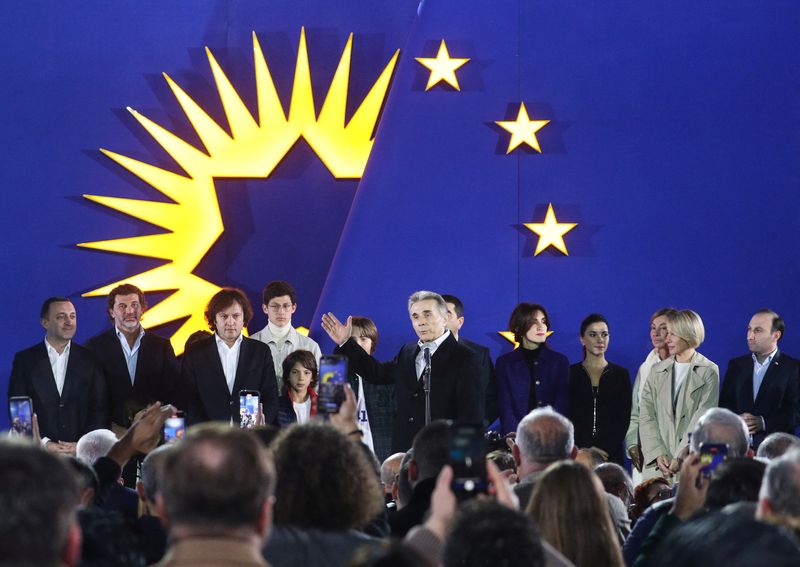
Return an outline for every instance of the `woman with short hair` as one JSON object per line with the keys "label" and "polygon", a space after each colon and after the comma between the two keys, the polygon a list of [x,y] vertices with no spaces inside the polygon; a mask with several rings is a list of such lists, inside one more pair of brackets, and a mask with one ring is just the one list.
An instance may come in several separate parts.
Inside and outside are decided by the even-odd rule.
{"label": "woman with short hair", "polygon": [[696,350],[706,337],[702,320],[698,314],[691,310],[680,310],[669,315],[667,321],[669,358],[654,365],[642,389],[640,401],[639,427],[644,465],[642,478],[646,479],[661,475],[671,480],[678,472],[680,467],[678,458],[689,445],[689,434],[702,414],[708,409],[718,405],[720,385],[718,366]]}

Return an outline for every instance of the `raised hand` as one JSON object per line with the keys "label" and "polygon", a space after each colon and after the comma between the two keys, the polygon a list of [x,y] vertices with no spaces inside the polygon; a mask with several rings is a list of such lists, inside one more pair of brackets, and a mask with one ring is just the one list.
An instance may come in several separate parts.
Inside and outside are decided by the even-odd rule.
{"label": "raised hand", "polygon": [[347,318],[346,324],[342,324],[333,313],[330,312],[322,316],[322,326],[323,328],[331,339],[336,345],[342,345],[350,338],[352,330],[352,315]]}

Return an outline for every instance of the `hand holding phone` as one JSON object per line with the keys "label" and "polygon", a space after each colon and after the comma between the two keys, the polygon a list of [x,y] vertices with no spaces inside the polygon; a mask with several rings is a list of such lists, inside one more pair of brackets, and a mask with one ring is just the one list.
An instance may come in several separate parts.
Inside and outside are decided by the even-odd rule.
{"label": "hand holding phone", "polygon": [[239,392],[240,400],[240,427],[246,429],[251,429],[257,426],[258,422],[260,401],[260,393],[255,390],[242,390]]}
{"label": "hand holding phone", "polygon": [[347,357],[339,355],[326,355],[321,357],[319,374],[318,413],[324,415],[336,414],[345,399],[344,385],[347,381],[348,362]]}
{"label": "hand holding phone", "polygon": [[459,499],[472,498],[478,494],[487,492],[488,485],[486,465],[486,451],[487,445],[483,430],[483,426],[479,424],[452,424],[450,428],[448,446],[450,464],[453,469],[453,478],[451,485],[453,491]]}
{"label": "hand holding phone", "polygon": [[183,438],[185,431],[185,422],[182,412],[177,412],[177,415],[167,418],[164,424],[164,441],[167,443],[171,443],[179,440]]}
{"label": "hand holding phone", "polygon": [[33,414],[32,401],[30,397],[21,397],[11,397],[9,400],[9,413],[11,421],[11,432],[12,436],[20,436],[33,437]]}

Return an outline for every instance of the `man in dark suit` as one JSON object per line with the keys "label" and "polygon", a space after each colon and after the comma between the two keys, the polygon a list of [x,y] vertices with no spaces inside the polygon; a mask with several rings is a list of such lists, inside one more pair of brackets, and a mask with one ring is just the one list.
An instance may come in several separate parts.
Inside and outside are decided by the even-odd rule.
{"label": "man in dark suit", "polygon": [[119,433],[130,426],[136,413],[155,401],[177,405],[179,369],[173,348],[168,340],[144,329],[141,324],[142,315],[147,308],[146,298],[139,288],[130,284],[123,284],[114,288],[108,295],[107,313],[114,324],[113,328],[93,338],[87,343],[87,347],[94,353],[102,368],[109,396],[109,409],[113,429]]}
{"label": "man in dark suit", "polygon": [[392,361],[381,363],[365,352],[351,336],[352,317],[348,317],[346,324],[342,324],[331,312],[323,316],[323,328],[337,345],[336,352],[347,356],[352,368],[367,381],[395,385],[396,412],[392,438],[392,452],[406,451],[410,447],[415,434],[426,424],[426,406],[425,377],[429,375],[430,420],[445,419],[469,422],[482,422],[484,414],[480,363],[475,353],[455,339],[446,326],[447,305],[439,294],[427,291],[418,291],[409,298],[408,306],[411,322],[419,338],[418,342],[406,344]]}
{"label": "man in dark suit", "polygon": [[259,392],[266,423],[272,423],[276,420],[278,402],[276,376],[270,350],[264,343],[242,336],[242,328],[251,320],[253,313],[252,306],[243,291],[232,288],[223,288],[211,298],[205,312],[205,317],[214,335],[198,340],[187,347],[182,363],[181,382],[186,391],[185,405],[187,426],[206,421],[221,421],[240,424],[239,395],[240,390],[255,390]]}
{"label": "man in dark suit", "polygon": [[753,438],[753,448],[757,447],[768,434],[779,431],[793,434],[798,421],[798,412],[800,408],[800,363],[778,349],[778,341],[782,338],[785,326],[782,318],[773,311],[764,308],[753,315],[748,326],[747,335],[748,346],[751,354],[732,359],[729,363],[720,394],[719,405],[738,414],[744,419]]}
{"label": "man in dark suit", "polygon": [[447,325],[458,342],[474,351],[477,355],[481,365],[481,376],[483,384],[485,400],[485,417],[487,422],[491,423],[499,417],[497,397],[497,386],[494,368],[489,348],[469,340],[460,336],[460,330],[464,323],[464,305],[458,297],[448,294],[442,295],[448,307]]}
{"label": "man in dark suit", "polygon": [[100,368],[91,352],[72,340],[77,328],[77,316],[72,301],[63,297],[51,297],[44,302],[41,311],[41,324],[47,332],[44,341],[15,354],[8,389],[8,396],[26,396],[32,399],[33,409],[37,416],[43,444],[49,451],[74,454],[77,440],[85,433],[95,429],[107,427],[107,399],[105,385]]}

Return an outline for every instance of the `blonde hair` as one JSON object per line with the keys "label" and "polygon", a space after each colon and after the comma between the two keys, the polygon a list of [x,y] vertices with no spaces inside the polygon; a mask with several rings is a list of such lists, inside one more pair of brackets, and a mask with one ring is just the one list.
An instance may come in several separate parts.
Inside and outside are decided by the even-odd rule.
{"label": "blonde hair", "polygon": [[667,319],[671,328],[671,332],[685,341],[692,348],[696,348],[700,346],[705,338],[705,332],[703,323],[701,317],[693,310],[686,309],[677,311],[667,315]]}

